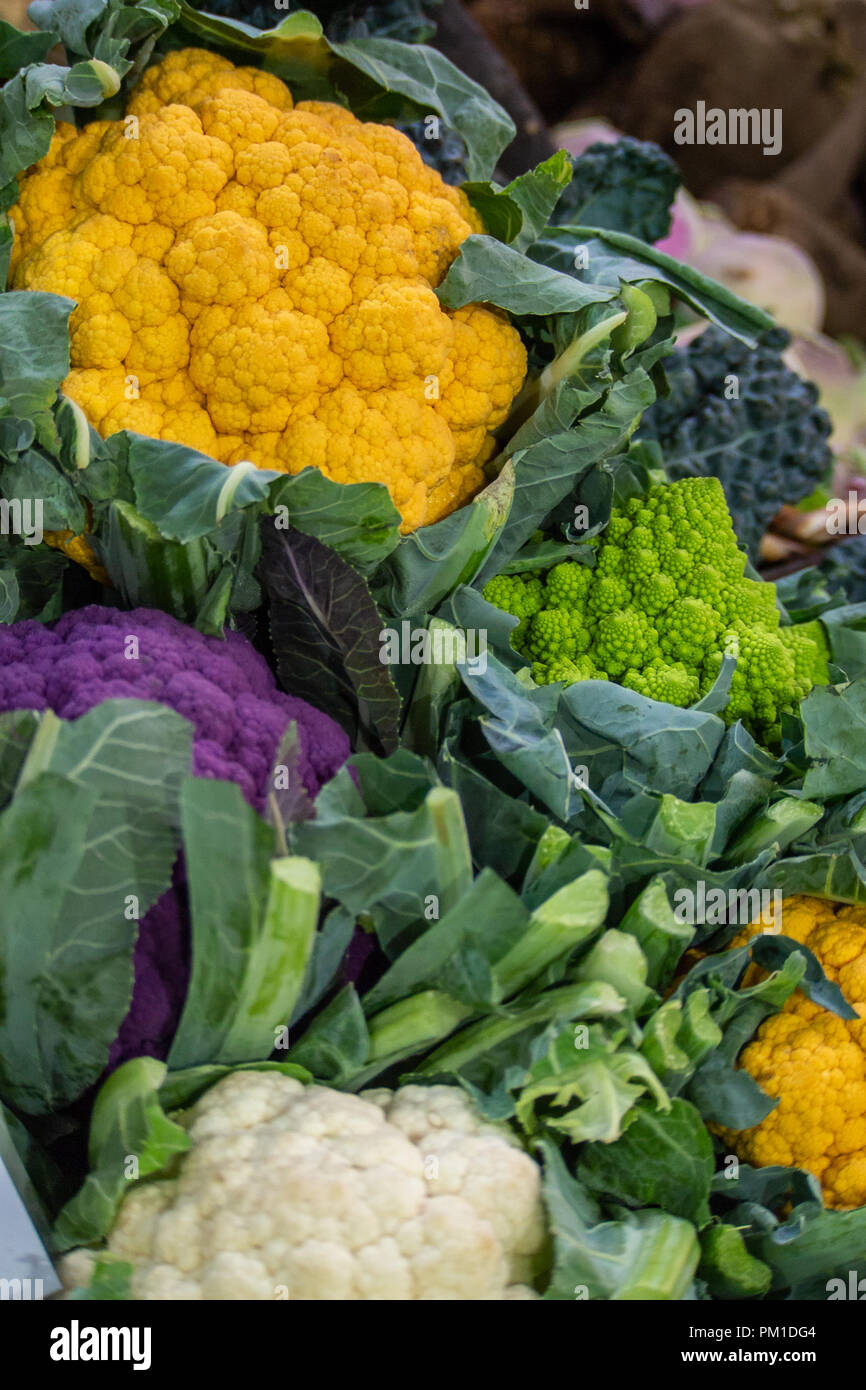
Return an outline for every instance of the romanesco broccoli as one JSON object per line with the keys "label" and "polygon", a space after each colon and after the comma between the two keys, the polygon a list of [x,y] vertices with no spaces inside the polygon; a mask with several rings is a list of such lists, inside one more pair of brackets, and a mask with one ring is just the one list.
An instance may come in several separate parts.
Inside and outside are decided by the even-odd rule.
{"label": "romanesco broccoli", "polygon": [[611,680],[658,701],[688,708],[711,689],[727,652],[738,659],[724,716],[729,724],[739,719],[764,742],[778,738],[781,715],[794,712],[813,685],[828,682],[828,648],[819,622],[781,627],[774,586],[745,576],[746,555],[738,546],[721,484],[714,478],[700,478],[659,485],[613,512],[608,527],[595,546],[595,568],[570,560],[554,566],[542,580],[536,575],[497,576],[484,587],[486,600],[521,619],[511,642],[530,662],[533,679],[540,684],[594,679]]}

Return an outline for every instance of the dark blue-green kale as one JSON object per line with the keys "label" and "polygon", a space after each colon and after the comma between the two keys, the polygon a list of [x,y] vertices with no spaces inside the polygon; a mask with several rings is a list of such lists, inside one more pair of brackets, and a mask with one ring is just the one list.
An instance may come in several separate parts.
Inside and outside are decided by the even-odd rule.
{"label": "dark blue-green kale", "polygon": [[669,478],[712,475],[721,481],[739,540],[755,560],[762,535],[783,504],[793,505],[811,494],[831,474],[832,454],[827,441],[832,428],[828,414],[818,406],[818,390],[787,367],[782,355],[790,339],[780,328],[764,333],[755,349],[711,326],[664,363],[671,394],[657,401],[642,418],[638,438],[658,441]]}
{"label": "dark blue-green kale", "polygon": [[857,534],[846,538],[842,541],[830,547],[820,566],[821,572],[832,589],[841,589],[849,603],[858,603],[866,601],[866,535]]}
{"label": "dark blue-green kale", "polygon": [[435,169],[446,183],[457,186],[467,179],[467,152],[465,144],[458,132],[440,122],[438,126],[438,134],[434,137],[428,136],[428,126],[425,119],[409,123],[392,123],[414,143],[425,163]]}
{"label": "dark blue-green kale", "polygon": [[347,3],[336,0],[290,0],[278,9],[266,0],[246,5],[242,0],[196,0],[196,7],[216,16],[241,20],[260,29],[272,28],[291,13],[303,10],[310,10],[321,20],[327,37],[335,42],[368,37],[386,38],[411,43],[426,43],[434,36],[436,29],[435,13],[442,0],[374,0],[374,4],[359,0]]}
{"label": "dark blue-green kale", "polygon": [[596,143],[573,160],[573,178],[560,199],[552,219],[555,225],[576,225],[598,227],[623,232],[650,242],[655,242],[667,236],[670,230],[672,204],[681,181],[679,172],[673,161],[656,145],[625,137],[613,143]]}

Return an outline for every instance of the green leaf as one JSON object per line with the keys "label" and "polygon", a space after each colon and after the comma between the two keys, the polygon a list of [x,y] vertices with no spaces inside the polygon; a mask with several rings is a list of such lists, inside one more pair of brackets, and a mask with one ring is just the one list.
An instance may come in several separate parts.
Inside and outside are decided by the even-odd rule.
{"label": "green leaf", "polygon": [[363,803],[346,768],[319,793],[316,819],[290,827],[291,849],[314,860],[322,869],[324,895],[341,903],[352,915],[371,914],[381,943],[392,958],[430,923],[425,911],[432,895],[442,916],[470,885],[471,873],[466,832],[456,794],[436,788],[413,810],[363,818]]}
{"label": "green leaf", "polygon": [[[0,1015],[2,1092],[27,1113],[45,1113],[73,1100],[98,1078],[128,1006],[133,980],[132,957],[137,921],[169,886],[176,849],[177,793],[191,756],[191,726],[172,710],[145,700],[109,700],[69,724],[46,712],[19,773],[18,792],[0,819],[3,834],[13,838],[0,860],[11,881],[0,897],[0,954],[4,995]],[[64,826],[57,825],[53,793],[67,801]],[[22,919],[30,925],[26,934],[19,929]]]}
{"label": "green leaf", "polygon": [[108,0],[33,0],[28,9],[28,17],[40,29],[53,29],[65,46],[76,53],[88,53],[86,36],[89,26],[106,11]]}
{"label": "green leaf", "polygon": [[[470,179],[483,180],[491,176],[503,152],[517,132],[510,117],[490,96],[484,87],[470,79],[439,52],[424,45],[409,45],[388,39],[363,39],[330,45],[333,52],[372,81],[377,89],[366,99],[349,100],[359,119],[374,119],[388,111],[398,119],[403,112],[382,102],[382,93],[394,93],[411,101],[419,114],[434,113],[461,136],[467,148],[467,166]],[[344,91],[350,87],[349,77],[341,72],[338,80]]]}
{"label": "green leaf", "polygon": [[341,907],[335,907],[328,914],[315,937],[301,992],[289,1021],[290,1027],[318,1004],[333,984],[354,935],[356,925],[354,916]]}
{"label": "green leaf", "polygon": [[55,32],[24,32],[0,18],[0,83],[14,76],[21,69],[32,63],[40,62],[57,41],[58,37]]}
{"label": "green leaf", "polygon": [[439,300],[445,308],[454,310],[474,302],[489,303],[519,315],[541,316],[580,310],[591,304],[607,301],[615,297],[617,288],[586,284],[548,266],[529,259],[521,252],[490,236],[474,234],[464,241],[444,280],[437,289]]}
{"label": "green leaf", "polygon": [[632,934],[639,943],[648,966],[648,983],[654,988],[666,983],[680,958],[691,942],[694,932],[691,926],[678,920],[670,904],[663,878],[656,875],[635,899],[619,923],[620,930]]}
{"label": "green leaf", "polygon": [[[58,1009],[58,971],[51,958],[64,929],[61,916],[66,883],[78,873],[84,857],[84,845],[97,799],[95,790],[58,777],[42,774],[22,789],[0,818],[0,1024],[0,1091],[6,1101],[31,1114],[50,1109],[57,1093],[64,1095],[70,1070],[74,1076],[75,1062],[62,1056],[68,1044],[63,1032],[81,1033],[83,1021],[68,1004]],[[101,1004],[104,1011],[108,1004],[103,975]],[[21,921],[31,924],[27,933],[20,930]],[[75,978],[68,968],[65,979]]]}
{"label": "green leaf", "polygon": [[765,870],[761,877],[761,885],[780,889],[787,895],[799,894],[812,895],[855,904],[866,902],[866,868],[852,849],[801,855],[783,859]]}
{"label": "green leaf", "polygon": [[14,791],[20,772],[40,722],[40,715],[34,711],[18,710],[0,714],[0,809],[4,806]]}
{"label": "green leaf", "polygon": [[[642,785],[651,787],[661,794],[686,799],[690,798],[696,785],[709,769],[724,734],[724,724],[717,716],[694,710],[686,710],[649,699],[610,682],[582,681],[567,687],[561,695],[562,705],[572,720],[593,739],[603,738],[621,750],[624,770]],[[589,781],[594,786],[592,765],[582,754],[582,745],[579,741],[574,750],[575,760],[589,764]]]}
{"label": "green leaf", "polygon": [[[0,201],[5,209],[17,202],[18,193],[17,174],[37,162],[47,153],[50,146],[55,124],[51,115],[42,109],[30,110],[24,77],[20,74],[6,83],[0,90]],[[5,332],[0,335],[0,342],[5,338]]]}
{"label": "green leaf", "polygon": [[[591,1025],[581,1036],[568,1026],[553,1032],[546,1048],[532,1064],[517,1101],[516,1118],[529,1135],[545,1129],[564,1134],[573,1145],[587,1141],[613,1142],[630,1123],[633,1106],[644,1095],[649,1093],[663,1110],[670,1109],[670,1100],[646,1059],[634,1050],[617,1047],[623,1033],[608,1035],[601,1025]],[[583,984],[612,988],[622,997],[615,984],[600,978],[581,980]]]}
{"label": "green leaf", "polygon": [[[558,889],[533,909],[526,929],[503,957],[496,962],[495,977],[501,984],[504,998],[523,988],[558,963],[566,962],[603,927],[609,904],[606,876],[599,869],[591,869]],[[602,979],[603,975],[589,971],[584,976],[579,970],[575,978]],[[625,994],[616,981],[609,981],[621,995]],[[609,931],[601,940],[610,936]]]}
{"label": "green leaf", "polygon": [[651,996],[651,991],[647,985],[647,961],[639,944],[635,937],[610,927],[595,944],[587,956],[582,960],[576,973],[577,979],[608,982],[623,997],[634,1013],[640,1013]]}
{"label": "green leaf", "polygon": [[166,1071],[165,1065],[152,1058],[139,1058],[125,1063],[104,1083],[94,1105],[89,1144],[90,1173],[76,1196],[63,1208],[55,1227],[55,1240],[60,1249],[95,1243],[108,1235],[124,1195],[134,1182],[161,1172],[174,1156],[190,1149],[190,1139],[184,1130],[164,1113],[158,1092]]}
{"label": "green leaf", "polygon": [[0,569],[0,623],[7,624],[14,622],[18,616],[20,604],[20,593],[17,579],[14,570],[10,568]]}
{"label": "green leaf", "polygon": [[701,1236],[701,1259],[698,1275],[707,1285],[713,1299],[742,1299],[752,1297],[763,1297],[769,1290],[772,1278],[769,1267],[749,1254],[741,1233],[734,1225],[714,1224]]}
{"label": "green leaf", "polygon": [[749,1073],[742,1070],[733,1070],[720,1059],[715,1061],[711,1058],[698,1071],[689,1083],[687,1094],[706,1120],[733,1130],[745,1130],[759,1124],[778,1106],[778,1098],[769,1097]]}
{"label": "green leaf", "polygon": [[263,519],[261,529],[263,551],[259,575],[269,597],[271,637],[283,687],[329,713],[348,731],[355,747],[359,741],[388,753],[397,746],[401,703],[382,652],[382,620],[362,576],[313,536],[290,530],[278,530],[270,518]]}
{"label": "green leaf", "polygon": [[511,464],[505,464],[498,477],[469,503],[436,523],[420,528],[402,540],[374,578],[374,590],[379,601],[388,612],[400,618],[432,612],[460,585],[471,583],[484,565],[508,521],[513,499],[515,478]]}
{"label": "green leaf", "polygon": [[803,782],[803,792],[806,797],[829,798],[861,790],[866,782],[866,745],[862,736],[866,728],[866,679],[860,679],[842,688],[816,687],[801,705],[800,714],[804,728],[805,750],[811,762]]}
{"label": "green leaf", "polygon": [[774,327],[768,315],[693,268],[624,233],[587,226],[567,226],[547,229],[531,249],[531,257],[540,263],[567,275],[578,275],[584,287],[618,286],[620,282],[635,283],[650,280],[666,285],[694,310],[751,346],[756,346],[758,333]]}
{"label": "green leaf", "polygon": [[601,1221],[598,1207],[569,1173],[560,1152],[547,1140],[538,1145],[544,1161],[544,1196],[554,1241],[554,1268],[546,1299],[558,1302],[580,1299],[679,1301],[688,1297],[700,1253],[696,1233],[691,1223],[656,1210],[645,1210],[616,1221]]}
{"label": "green leaf", "polygon": [[[0,469],[0,492],[10,502],[21,501],[24,517],[33,516],[34,526],[36,519],[34,502],[41,503],[41,527],[45,530],[70,530],[79,535],[87,528],[87,514],[83,503],[71,483],[51,461],[35,449],[28,449]],[[34,533],[41,539],[36,527]]]}
{"label": "green leaf", "polygon": [[0,293],[0,395],[6,398],[12,412],[25,416],[51,410],[59,384],[69,371],[69,349],[67,333],[67,321],[75,302],[57,295],[29,291]]}
{"label": "green leaf", "polygon": [[[747,1242],[750,1253],[768,1265],[772,1271],[772,1289],[777,1290],[818,1280],[822,1287],[819,1297],[831,1301],[850,1297],[850,1276],[853,1271],[855,1282],[866,1275],[866,1206],[847,1212],[825,1210],[813,1202],[797,1206],[785,1222],[773,1225],[771,1229],[748,1235]],[[862,1290],[857,1287],[857,1297],[862,1296]]]}
{"label": "green leaf", "polygon": [[460,675],[469,692],[482,708],[478,723],[485,740],[497,758],[520,783],[562,821],[567,823],[582,805],[580,792],[562,735],[553,725],[558,697],[557,688],[530,689],[492,654],[488,654],[485,672],[461,666]]}
{"label": "green leaf", "polygon": [[631,1207],[656,1207],[689,1221],[700,1228],[710,1221],[708,1200],[714,1167],[713,1143],[702,1119],[693,1105],[675,1098],[669,1111],[664,1112],[641,1103],[636,1108],[631,1122],[621,1137],[609,1145],[587,1145],[581,1151],[577,1172],[578,1179],[593,1191]]}
{"label": "green leaf", "polygon": [[486,1017],[461,1029],[454,1037],[447,1040],[419,1065],[413,1076],[428,1081],[438,1077],[454,1077],[488,1107],[494,1104],[500,1118],[511,1117],[516,1111],[515,1099],[508,1092],[519,1092],[540,1049],[548,1045],[551,1031],[563,1024],[569,1024],[574,1035],[574,1023],[584,1019],[616,1019],[626,1011],[625,1002],[610,985],[598,982],[580,982],[529,993],[512,1002],[506,1013]]}
{"label": "green leaf", "polygon": [[180,807],[192,923],[192,971],[185,1006],[169,1056],[169,1065],[175,1070],[210,1063],[237,1063],[265,1059],[278,1043],[278,1030],[287,1024],[300,992],[318,917],[319,899],[318,870],[300,858],[271,860],[272,832],[246,803],[235,783],[189,778],[181,786]]}
{"label": "green leaf", "polygon": [[296,1046],[292,1048],[289,1055],[292,1062],[306,1068],[318,1079],[339,1084],[352,1079],[367,1061],[370,1046],[368,1028],[354,985],[348,985],[338,994],[315,1019]]}
{"label": "green leaf", "polygon": [[[501,569],[529,539],[555,507],[563,501],[592,467],[620,452],[641,414],[655,398],[655,386],[643,367],[637,367],[606,389],[601,406],[575,422],[573,427],[541,438],[512,454],[515,472],[514,497],[506,523],[477,582],[483,584]],[[520,433],[507,447],[512,450],[521,437]]]}
{"label": "green leaf", "polygon": [[275,512],[280,506],[287,509],[286,521],[291,527],[314,537],[333,550],[362,573],[368,575],[384,560],[399,543],[400,517],[383,483],[340,484],[331,480],[314,468],[307,468],[297,475],[283,478],[271,487],[270,500]]}
{"label": "green leaf", "polygon": [[455,905],[441,918],[430,923],[421,936],[400,954],[383,976],[366,994],[363,1001],[365,1011],[368,1015],[424,988],[437,987],[453,994],[453,964],[472,952],[479,952],[490,966],[495,965],[527,930],[530,915],[515,893],[490,870],[484,870]]}
{"label": "green leaf", "polygon": [[[5,595],[5,621],[10,622],[25,618],[37,618],[46,622],[60,617],[62,610],[62,577],[70,563],[64,554],[45,545],[31,546],[17,539],[8,541],[0,537],[0,594]],[[12,601],[17,598],[17,608],[13,609]]]}
{"label": "green leaf", "polygon": [[784,851],[796,840],[802,837],[821,820],[824,810],[820,805],[792,796],[784,796],[757,814],[751,817],[737,835],[734,841],[725,848],[725,856],[731,863],[744,862],[754,858],[766,848],[773,846]]}
{"label": "green leaf", "polygon": [[783,968],[791,953],[798,953],[804,957],[806,963],[804,972],[798,982],[798,987],[811,1002],[834,1013],[842,1019],[853,1020],[859,1017],[857,1010],[847,1002],[838,984],[828,978],[820,961],[808,947],[784,935],[777,935],[771,932],[758,935],[752,941],[752,956],[766,970],[770,972]]}
{"label": "green leaf", "polygon": [[[110,503],[101,521],[96,546],[99,558],[124,604],[129,607],[153,607],[169,613],[182,622],[196,622],[222,571],[221,557],[203,537],[184,542],[166,540],[156,525],[139,514],[131,504],[118,499]],[[225,613],[216,612],[206,630],[221,637],[225,624]]]}
{"label": "green leaf", "polygon": [[187,446],[123,431],[122,435],[128,445],[127,464],[138,512],[157,527],[165,539],[186,542],[211,533],[232,511],[265,501],[269,484],[283,475],[241,462],[230,468]]}
{"label": "green leaf", "polygon": [[541,234],[572,175],[572,165],[568,154],[560,150],[531,171],[521,175],[503,188],[493,183],[463,183],[462,190],[482,218],[486,231],[505,243],[509,243],[522,252]]}

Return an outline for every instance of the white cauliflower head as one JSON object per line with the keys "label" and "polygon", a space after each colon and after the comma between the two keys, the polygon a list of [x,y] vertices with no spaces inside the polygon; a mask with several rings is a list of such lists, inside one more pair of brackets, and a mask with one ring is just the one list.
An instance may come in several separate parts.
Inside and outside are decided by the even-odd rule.
{"label": "white cauliflower head", "polygon": [[[187,1112],[184,1121],[192,1142],[175,1175],[133,1188],[124,1201],[107,1245],[109,1254],[132,1263],[131,1297],[142,1300],[493,1300],[537,1297],[528,1285],[547,1244],[539,1168],[507,1127],[486,1123],[460,1088],[407,1086],[394,1092],[377,1088],[358,1096],[298,1081],[276,1072],[234,1072],[212,1088]],[[62,1261],[61,1274],[68,1289],[88,1282],[93,1253],[78,1250]]]}

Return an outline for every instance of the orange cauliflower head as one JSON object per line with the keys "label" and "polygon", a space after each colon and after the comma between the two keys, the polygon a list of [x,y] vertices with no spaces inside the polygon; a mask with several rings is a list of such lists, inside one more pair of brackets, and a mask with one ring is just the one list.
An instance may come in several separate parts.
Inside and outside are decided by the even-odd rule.
{"label": "orange cauliflower head", "polygon": [[[759,1125],[744,1131],[716,1130],[738,1157],[756,1166],[777,1165],[802,1167],[819,1178],[827,1206],[843,1210],[866,1205],[866,909],[803,896],[784,899],[780,932],[807,947],[819,960],[828,978],[838,984],[847,1002],[857,1011],[858,1019],[845,1020],[809,1000],[799,989],[790,996],[781,1012],[767,1019],[741,1053],[738,1065],[749,1073],[768,1095],[779,1098],[779,1104]],[[754,922],[732,942],[732,948],[746,943],[765,928]],[[753,984],[765,974],[754,964],[746,974],[745,985]]]}
{"label": "orange cauliflower head", "polygon": [[64,294],[77,302],[70,321],[71,371],[63,387],[103,436],[124,428],[190,445],[228,464],[249,458],[259,466],[293,474],[312,464],[337,482],[380,481],[387,486],[407,532],[444,516],[470,498],[484,482],[483,465],[526,373],[526,353],[505,315],[476,304],[448,313],[433,293],[468,235],[481,227],[466,198],[425,165],[411,142],[392,128],[361,122],[338,104],[294,101],[279,78],[201,49],[172,52],[145,72],[121,121],[92,123],[79,130],[60,122],[47,157],[21,177],[19,201],[12,210],[14,287]]}

